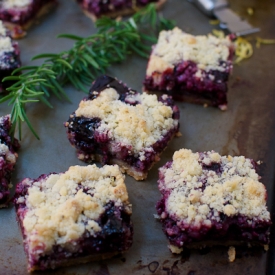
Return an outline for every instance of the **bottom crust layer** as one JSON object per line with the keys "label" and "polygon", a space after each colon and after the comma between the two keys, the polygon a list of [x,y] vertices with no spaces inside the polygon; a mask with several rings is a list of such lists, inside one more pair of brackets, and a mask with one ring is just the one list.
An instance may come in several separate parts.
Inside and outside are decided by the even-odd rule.
{"label": "bottom crust layer", "polygon": [[205,107],[210,107],[208,106],[217,107],[221,110],[224,111],[228,110],[227,109],[227,103],[221,104],[219,105],[213,104],[213,102],[209,99],[201,97],[199,97],[195,94],[191,94],[190,92],[185,94],[185,91],[177,91],[179,92],[173,91],[173,93],[166,91],[162,92],[158,91],[150,91],[143,88],[143,92],[145,92],[149,94],[154,94],[161,95],[164,93],[169,94],[175,101],[179,101],[184,102],[195,104],[202,105]]}
{"label": "bottom crust layer", "polygon": [[[87,263],[93,261],[98,261],[108,259],[120,254],[124,253],[126,251],[121,251],[123,252],[114,252],[106,253],[95,255],[90,255],[83,257],[72,259],[66,259],[59,263],[57,267],[63,267],[81,264]],[[36,265],[28,268],[29,272],[32,272],[36,270],[41,270],[40,266]]]}

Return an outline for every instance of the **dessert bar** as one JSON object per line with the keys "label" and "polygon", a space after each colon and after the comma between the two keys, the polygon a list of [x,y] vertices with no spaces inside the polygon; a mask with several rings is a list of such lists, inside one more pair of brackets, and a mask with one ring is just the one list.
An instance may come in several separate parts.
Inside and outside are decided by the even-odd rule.
{"label": "dessert bar", "polygon": [[12,139],[9,132],[12,127],[9,114],[0,118],[0,208],[6,207],[8,206],[11,184],[11,178],[16,162],[18,156],[16,152],[20,147],[17,139]]}
{"label": "dessert bar", "polygon": [[13,38],[20,38],[26,36],[26,30],[36,22],[38,18],[49,12],[50,8],[51,9],[58,4],[56,0],[2,0],[0,3],[0,20],[2,20],[6,26],[6,27],[10,29]]}
{"label": "dessert bar", "polygon": [[69,141],[77,150],[78,158],[87,162],[98,160],[105,164],[117,163],[123,171],[132,176],[137,180],[145,179],[149,170],[159,159],[160,155],[174,136],[178,134],[179,128],[179,110],[170,97],[166,95],[162,95],[159,99],[156,95],[151,95],[144,93],[141,94],[129,88],[124,84],[113,78],[105,75],[98,78],[93,84],[90,90],[89,96],[80,102],[78,109],[73,113],[65,124],[67,131]]}
{"label": "dessert bar", "polygon": [[175,152],[172,160],[159,169],[159,189],[162,195],[156,207],[164,231],[169,241],[169,247],[172,253],[179,253],[185,248],[201,248],[206,246],[219,245],[233,246],[238,245],[259,245],[267,249],[269,241],[270,214],[267,209],[266,203],[267,195],[265,186],[260,182],[260,178],[256,171],[257,162],[243,156],[222,156],[214,151],[195,153],[185,148]]}
{"label": "dessert bar", "polygon": [[12,40],[7,30],[4,26],[2,21],[0,19],[0,93],[4,92],[7,87],[11,84],[10,81],[6,82],[2,82],[3,78],[7,77],[5,76],[10,76],[13,71],[21,66],[20,55],[19,47],[17,42],[13,41]]}
{"label": "dessert bar", "polygon": [[113,18],[120,16],[128,15],[134,13],[139,9],[144,7],[150,3],[155,3],[157,8],[160,8],[167,0],[105,0],[107,1],[101,0],[76,0],[81,7],[84,13],[94,21],[103,16],[107,16]]}
{"label": "dessert bar", "polygon": [[144,90],[148,92],[163,92],[173,96],[173,99],[217,107],[225,111],[227,107],[227,84],[230,72],[232,71],[232,60],[234,53],[234,44],[232,41],[233,36],[228,36],[224,38],[218,38],[210,34],[206,36],[202,35],[196,36],[186,33],[176,27],[172,30],[166,31],[162,31],[159,36],[157,44],[153,46],[152,52],[147,66],[146,75],[144,82]]}
{"label": "dessert bar", "polygon": [[28,262],[28,271],[42,270],[91,261],[105,259],[124,252],[132,246],[133,230],[131,219],[132,208],[128,200],[128,195],[124,181],[124,176],[116,165],[99,168],[94,165],[89,165],[85,167],[71,166],[66,173],[43,175],[36,179],[26,178],[17,185],[14,202],[23,237],[24,249],[26,253]]}

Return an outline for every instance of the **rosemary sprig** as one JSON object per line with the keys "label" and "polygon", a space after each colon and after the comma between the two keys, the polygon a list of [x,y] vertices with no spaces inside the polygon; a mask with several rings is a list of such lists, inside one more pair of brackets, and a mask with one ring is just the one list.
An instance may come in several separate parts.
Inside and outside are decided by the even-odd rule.
{"label": "rosemary sprig", "polygon": [[173,22],[165,19],[157,14],[154,4],[151,4],[136,13],[126,21],[119,20],[115,20],[105,17],[96,21],[97,32],[95,34],[85,38],[70,34],[65,34],[58,36],[76,41],[74,45],[70,50],[55,54],[50,53],[37,55],[32,59],[44,59],[42,65],[38,66],[24,66],[13,71],[12,76],[7,77],[2,81],[16,81],[13,85],[8,88],[9,94],[0,99],[0,103],[7,101],[12,105],[11,115],[11,119],[13,126],[10,135],[14,136],[17,127],[19,131],[19,137],[21,140],[21,134],[22,122],[26,122],[32,133],[39,139],[39,138],[27,116],[26,109],[26,103],[33,103],[41,101],[51,108],[53,107],[48,100],[52,94],[61,99],[69,100],[65,92],[62,87],[65,83],[71,83],[77,89],[88,93],[88,87],[99,74],[105,73],[106,69],[111,65],[125,60],[129,54],[135,53],[143,57],[147,57],[150,50],[150,45],[157,41],[156,33],[162,29],[169,29],[175,26]]}

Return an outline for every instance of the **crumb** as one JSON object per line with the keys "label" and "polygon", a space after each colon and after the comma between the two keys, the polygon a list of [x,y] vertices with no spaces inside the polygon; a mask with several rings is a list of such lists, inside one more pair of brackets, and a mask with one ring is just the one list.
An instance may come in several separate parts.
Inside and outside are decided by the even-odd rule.
{"label": "crumb", "polygon": [[228,256],[229,262],[234,262],[236,254],[236,252],[235,247],[231,246],[230,246],[228,250]]}

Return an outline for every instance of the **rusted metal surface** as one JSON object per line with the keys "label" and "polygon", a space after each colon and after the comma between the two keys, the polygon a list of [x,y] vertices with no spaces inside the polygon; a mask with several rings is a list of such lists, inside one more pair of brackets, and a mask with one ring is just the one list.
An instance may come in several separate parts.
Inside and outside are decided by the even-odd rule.
{"label": "rusted metal surface", "polygon": [[[199,251],[186,251],[180,256],[171,255],[167,247],[167,242],[160,225],[154,218],[156,201],[160,198],[157,187],[157,169],[171,158],[174,151],[184,147],[194,151],[215,150],[223,154],[242,155],[264,161],[261,167],[262,180],[268,191],[268,206],[272,211],[274,198],[273,194],[274,168],[275,107],[274,100],[275,91],[274,68],[275,45],[263,45],[260,49],[256,49],[252,58],[234,67],[234,71],[229,83],[229,109],[225,112],[215,109],[178,102],[181,112],[181,137],[174,140],[163,154],[160,162],[152,169],[147,180],[139,183],[127,176],[126,182],[133,208],[134,236],[134,245],[125,255],[106,261],[43,272],[42,274],[95,275],[114,275],[121,274],[147,275],[151,274],[164,275],[186,274],[191,275],[220,274],[227,275],[247,274],[258,275],[273,272],[274,243],[272,238],[271,249],[266,253],[259,249],[237,248],[237,257],[234,263],[228,263],[226,248],[215,248]],[[69,145],[63,125],[70,113],[76,109],[80,100],[85,96],[82,92],[78,92],[68,86],[66,90],[72,102],[60,102],[54,97],[51,101],[54,106],[53,111],[40,104],[28,107],[28,112],[34,127],[40,135],[40,141],[36,140],[28,130],[24,130],[17,166],[13,178],[14,185],[25,177],[35,178],[44,173],[66,171],[69,166],[83,163],[77,160],[75,150]],[[57,34],[72,33],[85,36],[92,34],[95,30],[91,21],[83,15],[76,3],[72,1],[60,0],[59,7],[28,33],[27,37],[19,41],[21,49],[23,64],[28,65],[31,57],[40,53],[61,51],[71,47],[72,43],[65,39],[56,39]],[[21,275],[27,274],[25,256],[23,251],[21,235],[17,224],[13,207],[0,210],[0,275],[12,274]],[[230,0],[232,9],[244,17],[252,24],[262,29],[258,35],[264,38],[275,38],[275,2],[270,0],[257,1],[242,0],[244,1]],[[164,16],[175,20],[180,28],[194,34],[207,34],[214,27],[209,24],[209,20],[189,2],[184,0],[169,0],[163,10]],[[131,56],[125,63],[110,68],[109,74],[117,77],[135,89],[141,91],[147,60]],[[10,112],[9,106],[1,106],[0,115]],[[249,16],[246,10],[250,7],[254,9],[254,14]]]}

